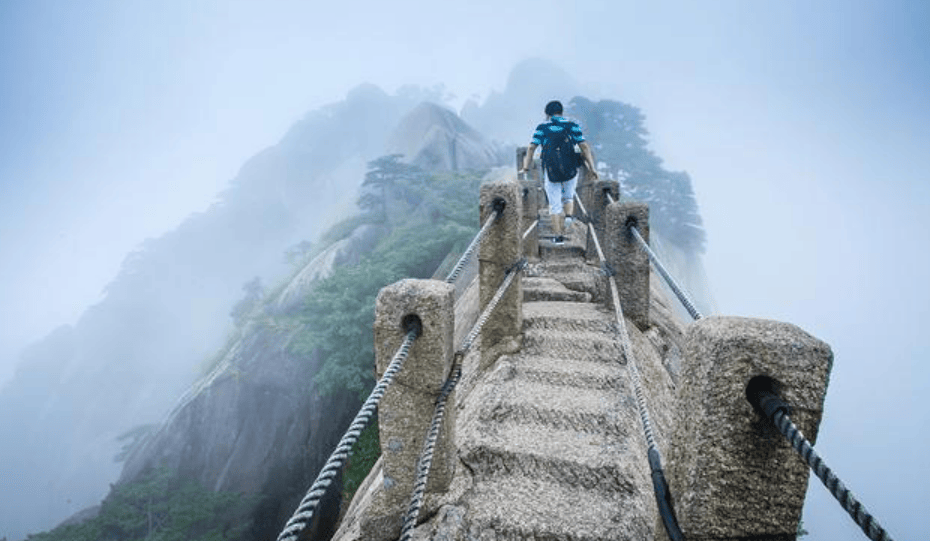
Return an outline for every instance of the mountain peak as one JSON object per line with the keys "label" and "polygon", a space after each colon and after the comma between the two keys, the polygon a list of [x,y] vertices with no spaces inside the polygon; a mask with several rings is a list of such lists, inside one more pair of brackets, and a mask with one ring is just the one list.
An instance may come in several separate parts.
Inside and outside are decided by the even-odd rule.
{"label": "mountain peak", "polygon": [[462,120],[455,112],[434,103],[423,102],[403,117],[389,139],[388,148],[391,153],[403,154],[405,161],[428,170],[442,170],[481,169],[499,165],[500,161],[497,151],[481,134]]}

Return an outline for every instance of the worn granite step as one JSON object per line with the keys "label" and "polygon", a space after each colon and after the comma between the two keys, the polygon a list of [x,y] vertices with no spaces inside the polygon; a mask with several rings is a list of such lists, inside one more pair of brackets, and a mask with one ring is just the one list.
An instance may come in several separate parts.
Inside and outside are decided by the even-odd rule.
{"label": "worn granite step", "polygon": [[514,423],[494,423],[460,447],[460,457],[477,479],[508,475],[535,476],[550,482],[570,487],[625,493],[632,491],[634,484],[633,473],[626,464],[630,451],[626,438],[603,432],[581,432],[572,429]]}
{"label": "worn granite step", "polygon": [[544,301],[582,302],[586,303],[590,301],[592,297],[591,293],[569,289],[556,279],[547,277],[527,277],[523,279],[523,298],[525,302]]}
{"label": "worn granite step", "polygon": [[541,479],[533,475],[509,475],[480,481],[473,487],[466,518],[473,531],[492,530],[497,540],[515,540],[618,541],[652,539],[654,534],[653,519],[632,487],[628,493],[614,492],[606,493],[602,490],[571,487]]}
{"label": "worn granite step", "polygon": [[546,330],[567,332],[572,331],[590,331],[610,335],[616,333],[615,316],[601,306],[585,302],[557,301],[524,301],[523,306],[523,325],[524,331],[541,331]]}
{"label": "worn granite step", "polygon": [[552,357],[532,356],[519,356],[514,358],[518,377],[533,382],[570,387],[574,387],[581,390],[601,390],[622,393],[627,391],[628,377],[621,369],[619,363],[614,364],[573,359],[569,360]]}
{"label": "worn granite step", "polygon": [[592,360],[604,362],[614,362],[625,363],[619,340],[613,333],[607,334],[598,331],[576,330],[538,329],[528,328],[524,330],[523,345],[523,352],[532,355],[543,355],[551,357],[572,358],[583,360]]}
{"label": "worn granite step", "polygon": [[524,281],[534,278],[544,278],[556,281],[569,290],[589,293],[592,297],[592,301],[602,303],[607,291],[607,284],[605,276],[599,267],[586,264],[581,257],[573,259],[535,262],[528,267],[524,275]]}
{"label": "worn granite step", "polygon": [[618,411],[633,404],[628,397],[613,389],[586,389],[563,385],[554,385],[517,376],[502,382],[484,398],[479,415],[482,421],[497,422],[520,422],[551,425],[558,428],[568,421],[573,422],[576,430],[596,432],[602,430],[617,432],[623,428],[611,426],[621,422]]}

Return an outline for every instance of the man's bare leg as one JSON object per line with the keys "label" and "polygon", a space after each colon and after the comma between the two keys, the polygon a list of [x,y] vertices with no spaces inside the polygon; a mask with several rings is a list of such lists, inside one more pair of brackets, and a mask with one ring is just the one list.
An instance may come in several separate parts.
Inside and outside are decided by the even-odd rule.
{"label": "man's bare leg", "polygon": [[558,237],[563,235],[564,227],[563,228],[564,220],[564,213],[554,215],[550,215],[551,222],[551,226],[554,234]]}

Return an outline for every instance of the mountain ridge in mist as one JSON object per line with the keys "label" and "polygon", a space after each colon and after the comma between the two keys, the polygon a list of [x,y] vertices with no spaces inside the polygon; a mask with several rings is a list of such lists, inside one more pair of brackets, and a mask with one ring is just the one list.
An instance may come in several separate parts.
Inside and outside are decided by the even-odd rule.
{"label": "mountain ridge in mist", "polygon": [[[576,86],[561,69],[530,61],[515,68],[504,93],[491,95],[484,106],[467,105],[460,117],[437,103],[436,92],[408,87],[391,97],[373,85],[358,86],[342,101],[309,113],[289,130],[279,144],[261,151],[247,162],[210,210],[190,216],[178,229],[148,242],[127,258],[119,275],[108,287],[105,300],[88,309],[77,325],[59,330],[36,348],[41,357],[20,368],[14,388],[29,380],[43,407],[25,409],[0,391],[0,401],[15,406],[17,426],[0,426],[13,440],[32,422],[31,439],[24,439],[10,464],[21,466],[20,476],[34,473],[25,463],[66,464],[65,469],[46,468],[35,476],[46,478],[37,487],[55,483],[61,490],[21,494],[15,475],[1,475],[0,498],[35,502],[36,513],[14,518],[24,532],[45,527],[80,508],[97,503],[119,469],[109,458],[121,450],[116,437],[139,425],[157,422],[196,375],[195,367],[215,350],[229,328],[228,313],[246,281],[258,275],[273,282],[287,270],[281,259],[286,249],[320,234],[323,224],[351,212],[369,160],[381,154],[401,151],[410,165],[442,172],[513,162],[513,143],[490,143],[483,131],[470,126],[466,116],[496,127],[488,133],[499,141],[528,139],[545,102]],[[217,427],[244,420],[273,427],[266,419],[297,418],[313,431],[333,436],[342,417],[321,418],[324,409],[286,392],[275,407],[252,392],[242,394],[238,380],[219,370],[213,380],[229,387],[212,403],[199,392],[189,395],[171,418],[188,427],[177,432],[188,432],[212,415]],[[262,490],[281,482],[280,473],[286,470],[295,487],[305,488],[311,464],[332,451],[324,444],[299,460],[292,440],[280,442],[280,460],[273,461],[277,472],[247,471],[248,456],[234,442],[216,443],[216,454],[231,453],[221,467],[206,445],[195,445],[205,454],[198,460],[187,460],[171,448],[188,443],[162,428],[164,446],[151,456],[172,456],[173,463],[203,474],[208,487]],[[294,287],[276,309],[295,310],[308,287],[338,264],[354,261],[386,231],[366,225],[345,236],[348,243]],[[283,375],[298,369],[280,350],[289,330],[260,330],[221,357],[259,359],[266,352],[288,368],[266,374],[276,381],[296,381]],[[122,473],[125,482],[144,469],[146,461],[131,453],[131,466]],[[236,245],[235,255],[215,258],[218,238]],[[120,350],[118,339],[142,336],[150,326],[153,333],[149,342],[129,343]],[[72,504],[51,501],[81,482],[88,488],[71,495]],[[83,461],[66,461],[65,450],[80,450]],[[319,200],[320,193],[336,192],[332,200]],[[158,433],[140,432],[138,443]],[[44,424],[42,420],[57,417],[62,424]],[[230,415],[244,406],[242,418]],[[533,98],[519,94],[532,88]],[[237,452],[243,467],[235,467]]]}

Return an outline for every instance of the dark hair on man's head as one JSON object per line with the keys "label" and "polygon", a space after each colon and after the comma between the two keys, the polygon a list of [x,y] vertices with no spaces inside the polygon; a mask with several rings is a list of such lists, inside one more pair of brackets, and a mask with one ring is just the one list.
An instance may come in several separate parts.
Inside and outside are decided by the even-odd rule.
{"label": "dark hair on man's head", "polygon": [[548,102],[545,108],[545,114],[549,116],[561,115],[563,112],[563,107],[560,101],[556,100]]}

